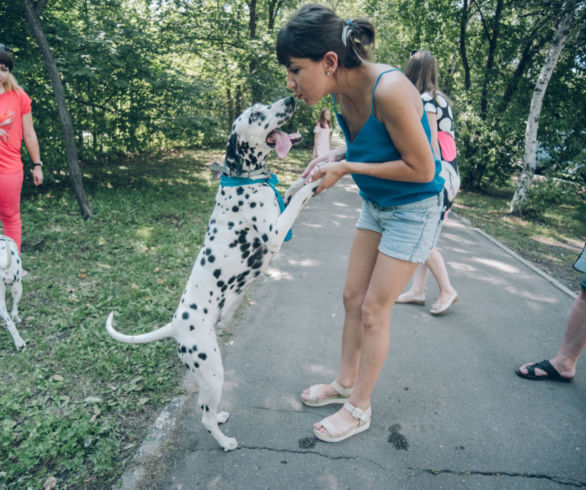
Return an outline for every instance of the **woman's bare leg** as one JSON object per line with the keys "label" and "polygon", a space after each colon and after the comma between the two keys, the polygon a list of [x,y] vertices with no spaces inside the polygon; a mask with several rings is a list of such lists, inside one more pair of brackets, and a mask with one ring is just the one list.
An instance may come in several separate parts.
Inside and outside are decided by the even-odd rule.
{"label": "woman's bare leg", "polygon": [[[394,303],[399,294],[404,288],[415,271],[417,264],[394,259],[379,252],[371,275],[370,280],[360,308],[360,336],[353,336],[357,326],[351,322],[345,323],[345,332],[348,344],[342,347],[346,350],[340,371],[346,370],[350,373],[355,368],[356,352],[360,352],[354,389],[349,401],[358,408],[365,409],[370,405],[370,397],[388,353],[390,338],[390,326],[391,310]],[[345,432],[355,426],[357,422],[347,410],[341,409],[329,418],[340,432]],[[347,304],[352,306],[352,319],[356,318],[354,310],[355,303],[345,291],[345,297]],[[314,427],[323,432],[328,431],[318,422]],[[356,348],[356,338],[361,338],[361,349]],[[343,381],[340,375],[339,382]],[[350,341],[355,341],[353,346]]]}

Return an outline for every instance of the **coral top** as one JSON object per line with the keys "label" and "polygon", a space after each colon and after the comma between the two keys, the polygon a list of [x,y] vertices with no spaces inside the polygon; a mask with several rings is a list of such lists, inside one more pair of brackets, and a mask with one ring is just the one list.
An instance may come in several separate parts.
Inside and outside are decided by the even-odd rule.
{"label": "coral top", "polygon": [[12,174],[22,171],[21,149],[23,137],[23,129],[22,120],[24,115],[31,112],[31,100],[27,94],[20,89],[16,90],[6,91],[0,95],[0,174]]}

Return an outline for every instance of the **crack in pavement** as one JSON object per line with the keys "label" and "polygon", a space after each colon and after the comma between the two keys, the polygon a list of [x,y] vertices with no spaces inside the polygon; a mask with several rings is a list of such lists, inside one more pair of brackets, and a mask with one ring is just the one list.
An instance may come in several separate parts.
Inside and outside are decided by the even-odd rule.
{"label": "crack in pavement", "polygon": [[239,445],[237,450],[260,450],[278,453],[284,453],[304,455],[306,454],[318,456],[332,461],[341,460],[364,461],[369,463],[387,472],[388,468],[375,461],[369,459],[361,458],[354,456],[332,456],[326,455],[317,451],[287,449],[277,449],[268,447],[244,446]]}
{"label": "crack in pavement", "polygon": [[497,471],[487,471],[467,470],[459,471],[447,469],[407,468],[412,471],[420,471],[434,475],[445,474],[452,474],[466,476],[476,475],[485,476],[502,476],[528,478],[544,479],[563,485],[581,488],[586,487],[586,482],[568,479],[560,477],[543,474],[523,473],[517,473]]}

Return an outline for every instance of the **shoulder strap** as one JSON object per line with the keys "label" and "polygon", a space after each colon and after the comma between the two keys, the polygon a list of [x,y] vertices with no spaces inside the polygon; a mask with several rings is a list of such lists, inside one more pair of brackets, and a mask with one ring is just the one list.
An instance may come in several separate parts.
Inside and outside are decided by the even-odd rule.
{"label": "shoulder strap", "polygon": [[378,76],[373,89],[372,98],[372,104],[371,111],[373,115],[374,113],[374,97],[376,89],[381,77],[385,74],[394,71],[398,71],[398,68],[393,68],[380,73],[379,76]]}

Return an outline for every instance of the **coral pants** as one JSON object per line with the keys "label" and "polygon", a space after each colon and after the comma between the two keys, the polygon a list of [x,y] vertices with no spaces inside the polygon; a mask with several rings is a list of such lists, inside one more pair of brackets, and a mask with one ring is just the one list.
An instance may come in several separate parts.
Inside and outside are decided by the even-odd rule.
{"label": "coral pants", "polygon": [[3,234],[13,239],[16,243],[20,253],[21,245],[22,227],[20,215],[20,199],[23,180],[23,169],[17,173],[11,174],[0,174],[0,219],[3,229]]}

